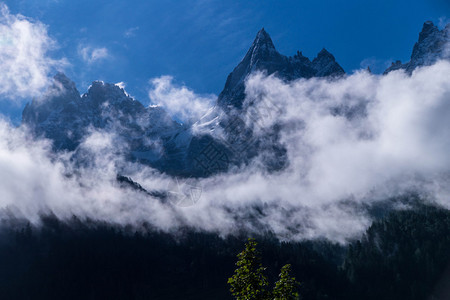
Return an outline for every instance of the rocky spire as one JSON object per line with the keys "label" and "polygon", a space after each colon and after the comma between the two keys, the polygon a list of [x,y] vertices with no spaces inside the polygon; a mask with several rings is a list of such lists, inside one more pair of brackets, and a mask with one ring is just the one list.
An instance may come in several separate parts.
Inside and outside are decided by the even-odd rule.
{"label": "rocky spire", "polygon": [[51,89],[55,89],[60,91],[61,93],[66,94],[75,94],[79,96],[79,93],[76,87],[76,84],[70,79],[62,72],[58,72],[53,77],[54,81],[52,86]]}
{"label": "rocky spire", "polygon": [[423,25],[422,30],[419,34],[419,38],[418,40],[419,44],[421,42],[429,36],[433,34],[434,33],[439,32],[439,29],[434,25],[432,21],[426,21]]}
{"label": "rocky spire", "polygon": [[243,102],[245,98],[245,80],[253,71],[265,71],[268,75],[275,74],[279,77],[286,80],[293,80],[299,78],[308,78],[316,76],[324,76],[344,74],[344,71],[335,60],[334,56],[325,49],[320,52],[315,60],[312,62],[298,51],[294,57],[287,57],[278,53],[268,33],[262,28],[257,34],[251,46],[243,59],[228,77],[225,86],[218,99],[218,104],[223,107],[230,107],[241,108]]}
{"label": "rocky spire", "polygon": [[324,47],[318,54],[316,58],[312,61],[322,59],[326,59],[331,61],[335,61],[335,59],[333,55],[327,50]]}
{"label": "rocky spire", "polygon": [[421,32],[419,33],[419,37],[413,48],[410,61],[404,64],[397,62],[392,64],[384,73],[385,74],[395,70],[402,69],[409,73],[412,73],[414,69],[420,66],[424,66],[431,65],[440,59],[450,59],[450,55],[447,49],[450,44],[449,23],[442,31],[430,21],[426,21],[423,25]]}
{"label": "rocky spire", "polygon": [[248,71],[252,71],[258,69],[260,69],[261,65],[267,62],[276,62],[281,59],[281,55],[277,51],[273,43],[271,38],[263,27],[257,34],[251,46],[243,60],[247,65],[245,66]]}
{"label": "rocky spire", "polygon": [[253,43],[250,49],[249,48],[249,52],[261,54],[263,54],[267,52],[271,52],[276,51],[276,50],[271,38],[264,28],[262,28],[257,34]]}
{"label": "rocky spire", "polygon": [[428,21],[423,24],[422,30],[419,34],[418,42],[415,43],[411,57],[412,64],[425,65],[430,64],[434,62],[436,57],[435,56],[442,52],[444,48],[449,41],[444,30],[440,31],[431,21]]}
{"label": "rocky spire", "polygon": [[324,76],[332,76],[330,75],[336,76],[345,74],[345,72],[342,68],[336,61],[334,56],[324,48],[318,53],[317,57],[312,60],[312,65],[316,72],[315,76],[321,77]]}
{"label": "rocky spire", "polygon": [[259,70],[266,70],[269,74],[273,73],[279,69],[280,64],[282,64],[286,58],[277,52],[271,38],[263,27],[257,34],[251,46],[243,59],[228,77],[224,89],[219,96],[218,103],[221,104],[233,104],[233,106],[240,107],[245,97],[244,90],[244,83],[247,76],[254,71]]}
{"label": "rocky spire", "polygon": [[44,122],[52,113],[62,111],[70,102],[76,102],[81,98],[74,82],[67,77],[64,73],[58,72],[53,78],[53,82],[46,91],[43,96],[32,100],[32,102],[27,104],[22,113],[22,123],[26,124],[31,127],[35,127],[37,123]]}

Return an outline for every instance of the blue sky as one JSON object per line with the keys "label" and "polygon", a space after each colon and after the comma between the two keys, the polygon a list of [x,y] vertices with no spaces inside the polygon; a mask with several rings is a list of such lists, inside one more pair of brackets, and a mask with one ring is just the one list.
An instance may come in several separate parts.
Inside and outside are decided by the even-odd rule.
{"label": "blue sky", "polygon": [[[222,89],[228,74],[244,56],[258,30],[263,26],[271,36],[277,49],[285,55],[293,55],[298,49],[311,59],[324,47],[328,49],[347,72],[369,65],[376,72],[381,72],[389,62],[395,59],[407,61],[424,21],[431,20],[436,24],[446,24],[450,15],[450,3],[446,0],[414,1],[361,0],[335,1],[331,0],[317,1],[166,1],[70,0],[13,0],[4,2],[13,15],[20,14],[46,25],[50,37],[57,42],[57,48],[48,53],[54,60],[66,58],[65,73],[76,82],[80,93],[85,92],[91,81],[100,79],[109,82],[125,82],[127,91],[144,104],[148,104],[149,79],[163,75],[172,75],[178,84],[183,84],[200,94],[218,94]],[[20,119],[20,114],[26,99],[14,104],[0,101],[1,112],[16,121]]]}

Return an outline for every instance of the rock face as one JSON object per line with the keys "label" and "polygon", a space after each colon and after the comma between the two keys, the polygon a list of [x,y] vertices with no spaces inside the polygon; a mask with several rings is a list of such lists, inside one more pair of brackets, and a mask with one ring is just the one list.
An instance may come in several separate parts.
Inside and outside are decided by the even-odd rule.
{"label": "rock face", "polygon": [[[265,71],[269,74],[275,74],[285,80],[318,76],[336,76],[344,74],[343,70],[328,51],[323,49],[312,62],[299,52],[294,57],[287,57],[277,52],[269,35],[263,28],[257,35],[255,40],[242,61],[228,77],[225,87],[218,99],[218,107],[234,109],[232,115],[230,109],[223,109],[228,113],[213,117],[214,121],[208,126],[212,131],[219,126],[225,132],[226,138],[218,139],[211,134],[193,135],[191,128],[175,122],[163,108],[155,106],[145,107],[139,102],[131,98],[118,85],[94,81],[86,93],[80,96],[74,82],[61,73],[55,75],[53,84],[42,98],[34,100],[25,107],[22,116],[22,124],[26,126],[37,136],[52,139],[54,151],[76,151],[91,132],[98,130],[114,134],[120,143],[121,153],[130,159],[153,166],[161,171],[174,175],[189,176],[205,176],[227,170],[230,165],[239,165],[263,151],[271,152],[285,160],[285,149],[278,144],[277,129],[266,134],[265,140],[258,140],[253,137],[250,128],[246,128],[239,111],[245,97],[245,80],[253,71]],[[276,170],[285,163],[267,156],[268,163]]]}
{"label": "rock face", "polygon": [[[279,138],[283,124],[274,124],[269,128],[265,128],[264,134],[256,136],[253,130],[261,120],[253,120],[254,124],[246,122],[246,115],[255,116],[251,113],[258,98],[245,102],[245,80],[252,72],[263,71],[287,81],[303,78],[334,76],[341,76],[345,74],[333,55],[323,48],[312,61],[298,52],[292,57],[287,57],[277,52],[269,35],[263,28],[257,34],[253,43],[243,59],[229,75],[224,88],[218,98],[216,107],[195,124],[196,128],[203,128],[202,134],[194,134],[193,127],[177,123],[163,108],[156,106],[145,107],[139,102],[130,97],[118,85],[94,81],[86,93],[80,96],[74,82],[61,73],[55,75],[53,84],[42,98],[34,100],[25,107],[22,116],[22,124],[26,126],[38,137],[45,137],[52,140],[54,151],[73,151],[83,153],[80,146],[93,131],[101,131],[113,134],[117,139],[117,152],[128,159],[141,162],[171,175],[201,177],[224,171],[233,166],[245,164],[255,157],[260,156],[268,170],[276,171],[284,168],[288,164],[287,153]],[[426,22],[413,49],[410,62],[403,64],[397,60],[385,73],[395,70],[403,69],[410,73],[417,67],[432,64],[439,59],[450,59],[450,44],[449,40],[450,24],[441,31],[430,22]],[[355,112],[337,108],[333,113],[345,115],[350,118]],[[266,106],[268,110],[278,108]],[[84,156],[81,154],[74,159]]]}
{"label": "rock face", "polygon": [[268,74],[274,74],[285,80],[318,76],[337,76],[345,74],[343,70],[328,51],[323,49],[312,62],[299,52],[294,57],[287,57],[277,52],[269,35],[263,28],[258,34],[244,58],[228,77],[224,89],[218,98],[218,105],[225,113],[214,115],[208,125],[212,132],[219,127],[226,134],[220,138],[207,132],[200,135],[194,135],[191,128],[175,122],[163,108],[154,106],[146,107],[126,94],[118,85],[94,81],[86,93],[81,96],[74,83],[62,73],[55,75],[53,84],[42,98],[34,100],[25,107],[22,117],[22,124],[28,127],[37,137],[45,137],[53,141],[53,150],[58,151],[76,151],[92,131],[102,131],[114,134],[118,140],[120,153],[129,159],[153,166],[161,171],[174,175],[189,176],[208,176],[215,173],[227,170],[229,166],[242,164],[262,152],[273,153],[264,157],[271,169],[280,169],[285,165],[286,151],[278,142],[279,128],[273,128],[261,139],[256,139],[252,134],[251,128],[247,128],[242,116],[247,108],[241,108],[245,97],[245,80],[253,71],[264,71]]}
{"label": "rock face", "polygon": [[257,34],[255,40],[243,59],[233,71],[229,74],[224,88],[218,98],[218,104],[223,108],[241,108],[245,97],[245,80],[253,71],[265,71],[268,75],[275,74],[285,80],[292,80],[300,78],[305,78],[329,76],[337,76],[345,74],[344,70],[335,60],[334,56],[325,49],[322,49],[317,56],[312,62],[300,52],[292,57],[287,57],[279,53],[276,49],[269,35],[263,28]]}
{"label": "rock face", "polygon": [[59,72],[54,78],[53,84],[43,98],[34,100],[25,107],[22,116],[22,124],[27,126],[37,136],[42,136],[52,140],[54,151],[66,150],[74,151],[92,130],[102,130],[116,134],[126,145],[132,158],[139,160],[152,162],[158,160],[163,154],[160,147],[155,144],[162,142],[163,144],[173,139],[184,128],[176,122],[160,107],[145,107],[139,102],[128,96],[125,91],[116,85],[97,81],[93,82],[87,92],[81,96],[76,88],[75,83]]}
{"label": "rock face", "polygon": [[440,59],[450,59],[450,24],[447,24],[445,28],[441,30],[430,21],[426,21],[423,25],[422,31],[420,32],[419,37],[413,48],[410,61],[403,64],[399,61],[394,62],[383,74],[386,74],[392,71],[402,69],[411,74],[414,69],[418,67],[431,65]]}
{"label": "rock face", "polygon": [[[333,55],[323,48],[312,61],[298,52],[292,57],[284,56],[277,51],[269,35],[263,28],[257,34],[253,43],[243,59],[229,75],[224,88],[218,98],[217,105],[226,113],[220,117],[219,125],[226,136],[224,141],[232,151],[228,155],[233,164],[246,163],[256,156],[260,156],[263,164],[270,172],[282,169],[288,164],[287,151],[279,141],[281,124],[275,124],[270,128],[265,128],[264,134],[256,137],[253,132],[254,126],[245,122],[245,116],[255,116],[276,113],[277,107],[271,103],[256,103],[263,100],[255,99],[245,102],[245,82],[248,76],[256,71],[262,71],[269,75],[273,74],[286,81],[302,78],[323,77],[337,77],[345,74],[344,70],[336,61]],[[259,104],[269,111],[262,112],[258,108],[253,112],[254,104]],[[253,123],[259,123],[255,119]]]}

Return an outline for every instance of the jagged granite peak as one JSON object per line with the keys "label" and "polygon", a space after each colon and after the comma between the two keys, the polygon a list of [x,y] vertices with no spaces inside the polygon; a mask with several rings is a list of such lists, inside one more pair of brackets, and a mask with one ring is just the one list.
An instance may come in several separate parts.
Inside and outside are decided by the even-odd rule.
{"label": "jagged granite peak", "polygon": [[[253,59],[259,59],[263,57],[268,56],[275,53],[277,51],[276,50],[271,38],[267,32],[266,32],[263,27],[257,34],[257,35],[251,47],[247,53],[251,53]],[[253,61],[254,64],[257,61]]]}
{"label": "jagged granite peak", "polygon": [[[84,95],[96,98],[99,97],[106,101],[108,100],[123,99],[127,99],[132,101],[135,99],[133,99],[125,93],[124,89],[115,84],[107,83],[106,83],[102,81],[94,81],[89,87],[87,93]],[[110,99],[107,98],[110,97]]]}
{"label": "jagged granite peak", "polygon": [[251,46],[242,60],[228,76],[223,90],[218,97],[218,105],[224,108],[241,108],[245,97],[245,79],[252,73],[256,71],[264,71],[269,75],[274,74],[285,80],[294,80],[300,78],[309,78],[319,76],[344,75],[344,71],[335,60],[334,56],[324,49],[318,55],[316,59],[312,62],[299,51],[292,57],[288,57],[281,54],[277,51],[268,33],[262,28],[257,34]]}
{"label": "jagged granite peak", "polygon": [[58,72],[53,78],[52,84],[41,99],[37,99],[37,102],[46,102],[44,100],[53,100],[55,103],[59,101],[65,102],[62,100],[77,100],[80,98],[80,94],[76,87],[76,83],[71,80],[62,72]]}
{"label": "jagged granite peak", "polygon": [[74,82],[67,77],[63,72],[59,72],[55,74],[53,78],[54,80],[53,84],[54,86],[60,84],[62,88],[63,87],[65,91],[77,91],[78,95],[79,94],[77,89],[76,86],[75,82]]}
{"label": "jagged granite peak", "polygon": [[447,24],[444,29],[441,30],[430,21],[426,21],[423,25],[421,32],[419,33],[419,37],[413,48],[410,60],[409,62],[403,64],[398,60],[389,67],[383,74],[386,74],[392,71],[402,69],[411,74],[416,67],[431,65],[440,59],[450,59],[450,24]]}
{"label": "jagged granite peak", "polygon": [[53,81],[51,85],[42,97],[33,99],[31,103],[27,103],[22,113],[22,123],[26,124],[30,127],[36,127],[36,124],[41,123],[48,119],[51,113],[60,112],[71,103],[79,102],[80,98],[80,94],[77,89],[75,83],[68,78],[64,73],[59,72],[53,77]]}
{"label": "jagged granite peak", "polygon": [[130,152],[128,156],[143,161],[153,161],[161,155],[161,149],[155,149],[151,142],[161,139],[168,140],[181,129],[181,125],[174,121],[165,110],[159,107],[146,107],[126,94],[124,90],[117,85],[98,81],[94,81],[86,93],[81,96],[76,88],[75,83],[60,72],[54,76],[54,81],[42,98],[31,102],[25,108],[22,115],[22,125],[27,126],[35,136],[42,136],[51,140],[55,151],[64,150],[75,151],[91,129],[111,131],[118,136]]}
{"label": "jagged granite peak", "polygon": [[297,52],[294,56],[289,58],[291,61],[300,61],[306,63],[311,63],[310,59],[307,57],[303,55],[302,51],[297,51]]}
{"label": "jagged granite peak", "polygon": [[440,32],[439,31],[439,29],[434,25],[432,21],[425,21],[423,25],[422,30],[419,34],[418,44],[419,43],[423,41],[423,40],[434,33]]}
{"label": "jagged granite peak", "polygon": [[[421,63],[425,64],[434,62],[434,58],[449,58],[449,53],[446,53],[446,47],[448,47],[450,42],[449,32],[447,27],[441,31],[430,20],[424,23],[422,30],[419,35],[419,40],[415,43],[411,57],[411,61],[415,61],[417,65],[417,63]],[[433,57],[423,57],[425,56],[435,56]]]}
{"label": "jagged granite peak", "polygon": [[320,77],[330,76],[337,75],[341,75],[345,73],[341,66],[337,63],[334,56],[328,51],[324,48],[318,53],[318,54],[316,58],[313,59],[312,63],[313,67],[316,71],[316,72],[315,76]]}
{"label": "jagged granite peak", "polygon": [[322,48],[322,49],[318,54],[316,58],[313,60],[322,59],[326,59],[330,60],[335,61],[335,59],[333,55],[327,50],[324,48]]}
{"label": "jagged granite peak", "polygon": [[270,74],[275,72],[282,68],[286,58],[281,55],[277,52],[269,35],[263,28],[257,34],[251,46],[241,62],[234,69],[227,78],[224,90],[220,93],[218,100],[218,104],[227,104],[231,103],[236,106],[240,106],[245,97],[244,90],[245,89],[244,82],[247,76],[251,73],[257,70],[265,70]]}

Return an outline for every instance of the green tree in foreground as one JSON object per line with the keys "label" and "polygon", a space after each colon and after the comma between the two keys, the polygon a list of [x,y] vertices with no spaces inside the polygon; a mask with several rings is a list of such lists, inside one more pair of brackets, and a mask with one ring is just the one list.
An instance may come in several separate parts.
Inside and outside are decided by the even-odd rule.
{"label": "green tree in foreground", "polygon": [[237,255],[239,261],[235,264],[239,267],[235,270],[235,274],[227,280],[231,286],[230,291],[235,298],[239,300],[262,299],[268,299],[268,290],[267,292],[268,282],[267,278],[264,274],[265,268],[262,267],[260,255],[256,248],[257,242],[253,239],[249,239],[245,246],[245,249]]}
{"label": "green tree in foreground", "polygon": [[235,271],[233,276],[227,280],[231,287],[230,290],[233,296],[238,300],[267,300],[271,299],[282,300],[298,299],[298,294],[296,290],[299,284],[295,281],[295,278],[290,276],[291,267],[289,264],[282,267],[279,280],[276,283],[273,291],[268,291],[268,280],[264,273],[265,269],[261,263],[261,258],[259,253],[256,249],[257,244],[255,240],[250,238],[245,245],[245,249],[237,255],[238,259],[236,264],[238,268]]}
{"label": "green tree in foreground", "polygon": [[279,276],[280,278],[275,284],[273,291],[273,299],[280,300],[291,300],[298,299],[299,295],[297,291],[297,288],[299,284],[295,279],[295,277],[290,276],[291,270],[291,264],[286,264],[281,268],[281,272]]}

